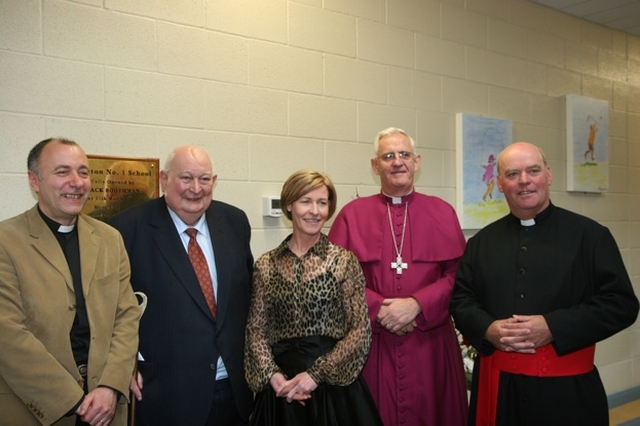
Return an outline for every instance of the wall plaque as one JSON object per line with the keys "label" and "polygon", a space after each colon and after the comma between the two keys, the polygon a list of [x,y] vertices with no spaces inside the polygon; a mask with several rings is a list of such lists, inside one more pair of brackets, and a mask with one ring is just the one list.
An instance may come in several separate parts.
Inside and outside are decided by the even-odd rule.
{"label": "wall plaque", "polygon": [[87,155],[91,174],[91,191],[83,212],[97,219],[105,221],[121,211],[140,203],[159,196],[159,160],[151,158],[134,158]]}

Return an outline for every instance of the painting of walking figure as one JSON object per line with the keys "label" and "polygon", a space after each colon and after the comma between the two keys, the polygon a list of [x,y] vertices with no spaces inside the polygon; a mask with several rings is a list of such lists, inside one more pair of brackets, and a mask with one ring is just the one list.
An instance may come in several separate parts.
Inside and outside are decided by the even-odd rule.
{"label": "painting of walking figure", "polygon": [[512,142],[512,122],[508,120],[463,113],[457,113],[456,118],[457,189],[456,194],[457,201],[456,208],[462,229],[480,229],[487,224],[508,213],[508,208],[503,195],[497,189],[496,182],[497,154]]}
{"label": "painting of walking figure", "polygon": [[482,177],[483,182],[486,184],[487,188],[482,197],[483,201],[486,201],[487,197],[492,200],[493,196],[493,190],[495,186],[495,176],[494,169],[496,165],[496,161],[494,155],[490,154],[487,161],[487,164],[482,166],[485,170],[485,171]]}
{"label": "painting of walking figure", "polygon": [[567,190],[583,192],[604,192],[608,190],[608,170],[609,166],[608,153],[608,102],[603,100],[595,99],[577,95],[566,95],[567,154]]}

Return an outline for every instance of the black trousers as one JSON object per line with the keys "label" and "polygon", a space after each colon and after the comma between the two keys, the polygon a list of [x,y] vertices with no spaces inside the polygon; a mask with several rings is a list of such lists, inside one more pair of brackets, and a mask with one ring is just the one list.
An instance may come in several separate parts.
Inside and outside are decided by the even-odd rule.
{"label": "black trousers", "polygon": [[215,382],[213,403],[207,421],[206,425],[211,426],[245,426],[249,423],[243,421],[238,412],[233,396],[229,379],[223,379]]}

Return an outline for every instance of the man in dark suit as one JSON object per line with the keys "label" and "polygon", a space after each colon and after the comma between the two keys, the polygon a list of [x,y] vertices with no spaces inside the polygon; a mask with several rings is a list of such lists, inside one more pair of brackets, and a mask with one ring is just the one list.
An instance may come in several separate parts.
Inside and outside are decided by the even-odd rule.
{"label": "man in dark suit", "polygon": [[[136,406],[136,425],[245,425],[252,408],[252,395],[245,381],[243,367],[244,333],[249,306],[253,263],[250,245],[251,229],[245,213],[238,208],[212,199],[212,191],[216,179],[209,156],[203,149],[195,146],[182,146],[173,150],[160,173],[160,181],[164,196],[144,203],[115,216],[110,223],[121,232],[130,257],[132,273],[131,282],[134,289],[147,294],[148,305],[140,324],[140,339],[138,359],[138,375],[131,383],[131,389],[139,402]],[[198,276],[199,268],[191,264],[190,255],[193,242],[188,234],[190,227],[198,230],[196,240],[206,259],[206,272]],[[207,302],[201,285],[211,296]],[[205,278],[209,284],[200,283]]]}

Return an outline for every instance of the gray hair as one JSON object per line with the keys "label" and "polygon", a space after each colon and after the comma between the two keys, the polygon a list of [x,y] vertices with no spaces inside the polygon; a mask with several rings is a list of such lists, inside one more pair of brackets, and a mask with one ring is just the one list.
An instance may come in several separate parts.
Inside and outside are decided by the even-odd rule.
{"label": "gray hair", "polygon": [[168,173],[171,170],[173,161],[175,160],[176,155],[179,150],[187,148],[200,150],[208,157],[211,164],[212,174],[214,171],[214,166],[213,161],[211,157],[207,151],[202,147],[195,145],[186,145],[180,146],[174,148],[168,155],[162,167],[163,171]]}
{"label": "gray hair", "polygon": [[380,140],[384,137],[396,134],[400,134],[408,138],[410,142],[412,150],[415,151],[415,146],[416,146],[415,142],[411,136],[407,132],[400,128],[393,127],[389,127],[377,133],[374,142],[374,155],[377,155]]}

